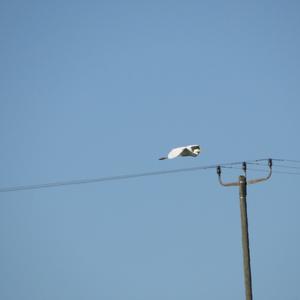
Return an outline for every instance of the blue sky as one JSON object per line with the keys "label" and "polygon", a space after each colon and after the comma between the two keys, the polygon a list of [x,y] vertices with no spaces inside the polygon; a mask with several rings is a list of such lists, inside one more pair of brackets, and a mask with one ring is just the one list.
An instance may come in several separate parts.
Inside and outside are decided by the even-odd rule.
{"label": "blue sky", "polygon": [[[299,1],[189,1],[184,3],[180,1],[0,1],[0,137],[1,187],[162,170],[269,157],[299,159],[300,34]],[[209,170],[86,185],[0,194],[0,236],[1,240],[0,299],[57,299],[242,299],[244,295],[238,190],[234,188],[224,188],[219,185],[214,170]],[[298,299],[300,232],[298,189],[300,176],[275,174],[267,183],[248,187],[248,209],[254,295],[256,299]],[[199,143],[204,151],[196,159],[156,160],[172,147]],[[236,170],[225,170],[225,180],[235,180],[240,172]],[[258,177],[261,173],[249,173],[249,177]]]}

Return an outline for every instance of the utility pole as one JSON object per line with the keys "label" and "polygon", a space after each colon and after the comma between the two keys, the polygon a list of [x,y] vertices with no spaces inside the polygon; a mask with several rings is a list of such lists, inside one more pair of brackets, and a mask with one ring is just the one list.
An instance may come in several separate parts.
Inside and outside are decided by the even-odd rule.
{"label": "utility pole", "polygon": [[270,158],[268,161],[269,173],[267,177],[260,178],[251,180],[247,180],[246,172],[247,168],[246,162],[243,163],[243,170],[245,175],[240,175],[238,182],[232,182],[224,183],[221,178],[221,168],[219,165],[217,168],[217,172],[220,184],[227,187],[230,186],[239,186],[240,209],[241,219],[242,242],[243,254],[244,276],[245,292],[246,296],[246,300],[252,300],[252,284],[251,271],[250,256],[249,237],[248,228],[247,205],[246,199],[247,193],[247,185],[254,184],[268,180],[272,174],[272,161]]}

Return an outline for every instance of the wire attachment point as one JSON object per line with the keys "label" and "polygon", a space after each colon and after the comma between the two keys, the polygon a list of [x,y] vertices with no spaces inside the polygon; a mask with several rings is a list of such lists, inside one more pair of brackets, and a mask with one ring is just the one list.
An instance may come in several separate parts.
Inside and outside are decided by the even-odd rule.
{"label": "wire attachment point", "polygon": [[270,159],[269,158],[268,163],[269,168],[272,168],[272,159]]}
{"label": "wire attachment point", "polygon": [[219,166],[217,166],[217,173],[220,178],[221,175],[221,167]]}
{"label": "wire attachment point", "polygon": [[243,162],[242,164],[242,168],[244,172],[246,178],[247,169],[247,165],[246,162]]}

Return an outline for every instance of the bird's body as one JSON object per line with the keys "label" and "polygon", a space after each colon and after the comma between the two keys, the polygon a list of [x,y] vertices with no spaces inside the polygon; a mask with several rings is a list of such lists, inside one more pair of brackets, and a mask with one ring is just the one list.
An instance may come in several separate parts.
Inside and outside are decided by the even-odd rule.
{"label": "bird's body", "polygon": [[200,151],[200,146],[198,145],[187,145],[189,146],[178,147],[173,149],[169,152],[167,157],[163,157],[158,160],[170,159],[173,159],[180,156],[190,156],[195,157],[199,155]]}

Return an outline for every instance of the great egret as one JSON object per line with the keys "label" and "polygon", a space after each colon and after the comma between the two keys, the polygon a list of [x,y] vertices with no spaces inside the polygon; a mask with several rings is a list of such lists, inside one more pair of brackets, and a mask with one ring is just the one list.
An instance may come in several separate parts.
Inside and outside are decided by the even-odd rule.
{"label": "great egret", "polygon": [[159,158],[159,160],[172,159],[173,159],[180,156],[190,156],[195,157],[199,155],[200,151],[200,146],[198,145],[187,145],[189,146],[178,147],[173,149],[168,153],[167,157],[163,157]]}

